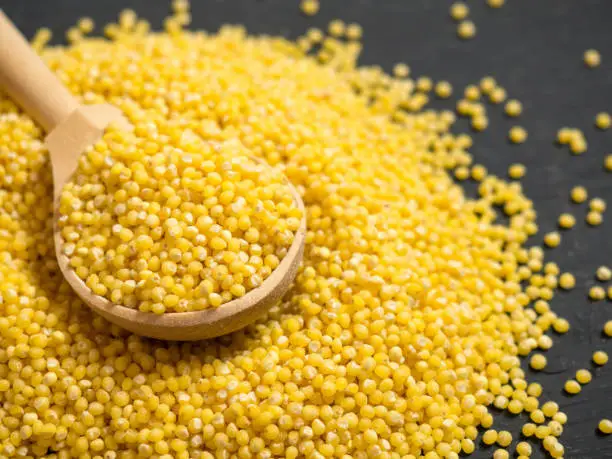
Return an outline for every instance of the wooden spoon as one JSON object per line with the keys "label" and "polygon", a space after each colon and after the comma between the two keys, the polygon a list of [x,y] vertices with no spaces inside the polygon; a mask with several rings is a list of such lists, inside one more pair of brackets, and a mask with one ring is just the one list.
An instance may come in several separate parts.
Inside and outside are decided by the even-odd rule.
{"label": "wooden spoon", "polygon": [[[291,246],[279,265],[259,287],[250,291],[243,297],[224,304],[217,308],[200,311],[157,315],[114,304],[91,291],[70,267],[68,257],[62,253],[63,240],[57,224],[58,214],[58,198],[64,185],[76,170],[79,156],[89,146],[99,140],[110,123],[116,123],[125,130],[132,128],[118,108],[108,104],[85,106],[80,104],[37,55],[4,13],[0,9],[0,87],[47,131],[45,143],[50,155],[53,173],[55,209],[54,241],[59,266],[65,278],[85,304],[111,322],[136,334],[160,339],[189,341],[215,337],[235,331],[259,318],[287,292],[293,281],[302,258],[306,231],[306,220],[304,216]],[[305,214],[303,202],[297,190],[287,181],[296,204]]]}

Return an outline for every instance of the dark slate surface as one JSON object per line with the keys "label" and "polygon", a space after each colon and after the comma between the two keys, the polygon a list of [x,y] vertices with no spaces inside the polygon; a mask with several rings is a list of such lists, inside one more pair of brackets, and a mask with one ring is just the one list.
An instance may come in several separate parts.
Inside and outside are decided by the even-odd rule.
{"label": "dark slate surface", "polygon": [[[555,311],[569,319],[572,327],[568,335],[554,337],[555,346],[548,353],[549,366],[546,371],[529,377],[544,384],[546,397],[559,401],[570,420],[562,437],[568,459],[612,458],[612,439],[596,434],[596,425],[601,417],[612,417],[612,365],[596,370],[594,380],[578,396],[568,397],[562,393],[562,384],[580,368],[591,368],[590,357],[595,349],[612,350],[612,343],[601,335],[602,323],[612,318],[610,302],[591,304],[586,298],[587,288],[595,283],[593,273],[600,264],[612,263],[611,216],[606,216],[603,226],[593,229],[584,224],[585,206],[572,205],[566,196],[573,185],[587,185],[590,195],[608,198],[612,207],[612,174],[603,171],[602,162],[605,154],[612,153],[612,130],[604,133],[593,128],[593,117],[599,111],[612,109],[612,0],[511,0],[501,9],[489,9],[483,0],[470,1],[471,17],[477,25],[477,37],[466,42],[456,39],[455,25],[447,13],[452,1],[432,0],[322,0],[321,12],[312,19],[299,15],[298,0],[193,0],[194,27],[215,30],[223,23],[244,23],[252,33],[265,33],[296,37],[312,24],[322,27],[335,18],[359,22],[365,29],[365,46],[362,63],[383,65],[388,70],[395,62],[404,61],[411,66],[414,74],[447,79],[458,89],[488,74],[492,75],[515,97],[523,102],[524,113],[519,122],[529,130],[529,140],[519,147],[506,142],[506,132],[514,123],[503,116],[501,106],[490,111],[490,129],[474,136],[473,155],[496,174],[503,174],[511,163],[521,161],[528,165],[528,174],[524,181],[527,193],[536,203],[541,231],[533,240],[539,243],[544,232],[554,229],[557,215],[568,210],[577,216],[576,228],[564,234],[562,245],[549,253],[549,258],[577,275],[577,288],[570,293],[559,293],[552,304]],[[92,16],[99,26],[113,20],[122,7],[131,7],[158,26],[170,8],[166,0],[0,0],[0,4],[29,37],[39,26],[50,26],[58,35],[82,16]],[[589,143],[588,153],[576,158],[553,143],[557,129],[566,125],[584,129]],[[603,55],[603,64],[595,70],[587,70],[582,63],[582,54],[586,48],[597,48]],[[516,435],[524,417],[496,416],[495,428],[509,428]],[[491,458],[493,449],[478,450],[472,458]],[[537,448],[533,457],[546,457]]]}

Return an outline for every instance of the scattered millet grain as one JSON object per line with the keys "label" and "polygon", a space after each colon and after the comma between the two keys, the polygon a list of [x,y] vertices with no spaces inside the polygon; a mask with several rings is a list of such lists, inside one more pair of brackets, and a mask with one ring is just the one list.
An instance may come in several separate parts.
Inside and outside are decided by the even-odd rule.
{"label": "scattered millet grain", "polygon": [[347,39],[355,41],[362,39],[363,31],[362,26],[356,23],[351,23],[347,25],[345,34]]}
{"label": "scattered millet grain", "polygon": [[601,266],[597,269],[596,274],[596,278],[600,281],[604,282],[608,281],[612,279],[612,271],[609,267],[605,266]]}
{"label": "scattered millet grain", "polygon": [[581,369],[576,372],[576,373],[575,377],[578,382],[579,383],[583,385],[590,383],[592,379],[592,375],[590,371],[586,369]]}
{"label": "scattered millet grain", "polygon": [[531,357],[530,362],[530,367],[534,370],[538,371],[542,370],[546,367],[547,363],[547,360],[545,356],[541,354],[535,354]]}
{"label": "scattered millet grain", "polygon": [[469,7],[464,2],[458,1],[451,5],[450,10],[450,15],[455,21],[460,21],[468,17],[469,11]]}
{"label": "scattered millet grain", "polygon": [[605,322],[605,324],[603,330],[606,336],[611,337],[612,337],[612,320]]}
{"label": "scattered millet grain", "polygon": [[77,27],[82,34],[87,34],[92,32],[94,28],[94,22],[91,18],[85,17],[79,20],[77,24]]}
{"label": "scattered millet grain", "polygon": [[328,30],[329,34],[333,37],[339,38],[345,35],[346,31],[346,25],[342,20],[336,19],[331,21],[328,25]]}
{"label": "scattered millet grain", "polygon": [[612,434],[612,421],[608,419],[603,419],[599,422],[598,427],[599,431],[603,434],[607,435]]}
{"label": "scattered millet grain", "polygon": [[576,222],[576,221],[575,217],[571,214],[567,213],[564,213],[559,216],[558,220],[558,224],[560,228],[565,229],[570,229],[574,227]]}
{"label": "scattered millet grain", "polygon": [[508,170],[508,174],[510,178],[517,180],[524,177],[526,172],[526,168],[525,165],[518,163],[511,165]]}
{"label": "scattered millet grain", "polygon": [[510,129],[509,134],[509,138],[512,143],[520,144],[525,142],[527,138],[527,132],[523,127],[517,126],[515,126]]}
{"label": "scattered millet grain", "polygon": [[573,202],[577,203],[581,203],[585,202],[588,198],[588,194],[586,188],[582,186],[576,186],[570,191],[570,196]]}
{"label": "scattered millet grain", "polygon": [[499,446],[506,447],[510,445],[512,441],[512,436],[510,432],[503,430],[498,432],[497,439],[497,443]]}
{"label": "scattered millet grain", "polygon": [[571,395],[575,395],[579,393],[581,391],[581,387],[579,383],[575,380],[568,380],[564,385],[564,391],[569,394]]}
{"label": "scattered millet grain", "polygon": [[393,72],[394,76],[398,78],[404,78],[408,77],[410,73],[410,69],[409,66],[404,63],[399,63],[394,65]]}
{"label": "scattered millet grain", "polygon": [[471,119],[471,127],[476,131],[481,131],[485,130],[488,126],[489,122],[487,116],[477,115]]}
{"label": "scattered millet grain", "polygon": [[416,80],[416,89],[419,91],[426,93],[431,91],[434,87],[434,85],[432,79],[428,77],[424,76],[420,77]]}
{"label": "scattered millet grain", "polygon": [[560,244],[561,240],[561,236],[560,236],[559,232],[555,231],[553,232],[547,233],[544,237],[544,241],[545,245],[551,248],[555,248],[556,247]]}
{"label": "scattered millet grain", "polygon": [[300,4],[300,8],[303,13],[308,16],[313,16],[317,14],[320,8],[320,5],[318,0],[302,0]]}
{"label": "scattered millet grain", "polygon": [[435,85],[435,89],[434,89],[436,96],[442,99],[446,99],[450,97],[452,94],[452,88],[451,84],[447,81],[440,81]]}
{"label": "scattered millet grain", "polygon": [[515,117],[519,116],[522,112],[522,106],[521,102],[515,99],[511,99],[506,102],[504,109],[507,116],[511,117]]}
{"label": "scattered millet grain", "polygon": [[476,27],[474,23],[469,20],[462,20],[457,27],[457,35],[462,39],[470,39],[474,37],[476,33]]}
{"label": "scattered millet grain", "polygon": [[596,211],[589,211],[586,217],[586,221],[589,225],[594,226],[599,226],[603,221],[603,215],[600,213]]}
{"label": "scattered millet grain", "polygon": [[548,401],[543,404],[541,409],[542,409],[543,414],[548,417],[551,418],[556,414],[557,414],[559,410],[559,406],[556,402],[552,401]]}
{"label": "scattered millet grain", "polygon": [[595,121],[595,125],[600,129],[604,130],[608,129],[611,125],[612,124],[612,120],[609,113],[603,112],[596,114]]}
{"label": "scattered millet grain", "polygon": [[516,446],[516,453],[521,456],[528,457],[530,457],[532,453],[532,447],[528,442],[522,441],[523,442],[519,442]]}
{"label": "scattered millet grain", "polygon": [[593,49],[590,49],[586,50],[583,56],[584,63],[585,63],[587,67],[592,68],[597,67],[599,66],[601,62],[601,58],[600,54],[597,50]]}
{"label": "scattered millet grain", "polygon": [[521,432],[524,436],[528,438],[534,436],[537,428],[536,424],[532,423],[525,423],[522,427]]}
{"label": "scattered millet grain", "polygon": [[606,203],[603,199],[599,198],[593,198],[589,203],[589,209],[592,211],[602,213],[606,210]]}
{"label": "scattered millet grain", "polygon": [[541,409],[537,409],[530,413],[530,419],[537,424],[542,424],[546,421],[546,417],[545,415]]}
{"label": "scattered millet grain", "polygon": [[568,332],[570,328],[570,324],[569,323],[566,319],[562,318],[557,318],[553,321],[552,326],[554,330],[554,331],[560,334],[564,334]]}
{"label": "scattered millet grain", "polygon": [[474,85],[468,85],[464,90],[464,94],[465,98],[471,101],[476,101],[480,99],[481,94],[479,89],[478,86]]}
{"label": "scattered millet grain", "polygon": [[497,84],[497,83],[493,77],[489,76],[486,76],[481,79],[480,84],[480,88],[483,94],[489,94],[496,88]]}
{"label": "scattered millet grain", "polygon": [[608,355],[606,352],[602,351],[595,351],[592,357],[593,362],[597,365],[601,366],[605,365],[608,361]]}
{"label": "scattered millet grain", "polygon": [[505,449],[503,449],[499,448],[501,449],[496,449],[493,455],[493,459],[509,459],[510,456],[507,450]]}
{"label": "scattered millet grain", "polygon": [[498,438],[498,432],[495,430],[490,429],[490,430],[485,431],[482,436],[482,441],[487,445],[492,445],[496,443]]}
{"label": "scattered millet grain", "polygon": [[591,300],[596,301],[600,301],[606,298],[606,293],[603,287],[599,286],[592,286],[589,290],[589,291],[588,295]]}
{"label": "scattered millet grain", "polygon": [[507,96],[506,90],[503,88],[498,86],[493,89],[489,94],[489,101],[494,104],[498,104],[502,103],[506,100]]}

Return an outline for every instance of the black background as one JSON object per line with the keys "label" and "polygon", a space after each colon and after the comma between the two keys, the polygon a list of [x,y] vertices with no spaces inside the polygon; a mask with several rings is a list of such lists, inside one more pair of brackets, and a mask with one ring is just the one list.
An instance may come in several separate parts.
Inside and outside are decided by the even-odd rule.
{"label": "black background", "polygon": [[[612,438],[596,434],[597,422],[604,417],[612,418],[612,364],[594,371],[594,379],[578,396],[568,397],[562,391],[563,384],[579,368],[593,368],[590,359],[592,352],[598,349],[612,351],[612,344],[601,333],[602,326],[612,315],[610,302],[589,303],[587,289],[595,284],[594,272],[602,263],[612,265],[610,231],[612,227],[612,174],[603,169],[603,157],[612,152],[612,130],[602,132],[593,127],[595,113],[612,109],[612,0],[508,0],[502,9],[491,9],[481,0],[468,1],[478,33],[474,39],[463,42],[456,37],[456,25],[448,13],[451,0],[321,0],[321,11],[314,18],[300,15],[297,0],[193,0],[193,28],[216,30],[223,23],[244,23],[250,32],[296,37],[311,26],[325,27],[331,19],[359,22],[364,27],[365,47],[361,63],[378,64],[389,70],[395,62],[407,62],[414,76],[426,75],[451,81],[456,91],[451,100],[456,100],[465,85],[476,82],[485,75],[492,75],[507,89],[509,96],[523,101],[524,113],[518,121],[505,118],[501,105],[489,110],[490,128],[483,133],[474,134],[473,156],[492,172],[503,176],[511,163],[523,161],[529,168],[523,181],[528,196],[535,201],[541,232],[533,238],[533,243],[540,243],[545,232],[555,229],[558,214],[569,211],[577,217],[577,227],[563,233],[562,245],[547,252],[547,259],[557,261],[563,270],[573,272],[577,278],[577,288],[569,293],[559,292],[552,302],[553,310],[570,321],[571,331],[563,336],[553,335],[555,345],[547,354],[549,366],[541,373],[529,372],[529,379],[544,384],[543,400],[557,400],[570,418],[561,439],[566,448],[566,458],[612,458]],[[30,38],[38,27],[48,26],[56,33],[54,43],[61,41],[65,30],[83,16],[91,16],[99,27],[115,19],[120,9],[129,7],[158,27],[169,11],[169,0],[0,0],[0,6]],[[609,200],[610,208],[601,227],[591,228],[584,222],[587,206],[572,204],[568,197],[569,190],[576,184],[587,186],[591,197],[600,196]],[[585,132],[590,148],[581,156],[574,156],[554,143],[557,130],[563,126],[579,127]],[[501,414],[495,417],[494,429],[508,428],[515,437],[526,417]],[[508,129],[518,122],[529,130],[529,140],[523,145],[511,145],[506,139]],[[602,55],[602,66],[587,70],[582,61],[583,51],[589,48],[598,49]],[[479,458],[491,457],[494,449],[481,447],[472,457]],[[544,451],[536,447],[533,457],[545,457]],[[466,122],[458,122],[457,131],[468,130]],[[437,103],[435,107],[452,107],[453,102]]]}

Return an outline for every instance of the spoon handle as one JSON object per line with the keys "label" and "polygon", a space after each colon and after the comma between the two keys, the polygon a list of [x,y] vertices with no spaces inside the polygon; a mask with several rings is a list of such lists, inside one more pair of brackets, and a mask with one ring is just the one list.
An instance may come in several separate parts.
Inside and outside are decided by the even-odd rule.
{"label": "spoon handle", "polygon": [[68,90],[45,64],[6,15],[0,10],[0,87],[48,132],[68,117],[79,105],[77,101]]}

